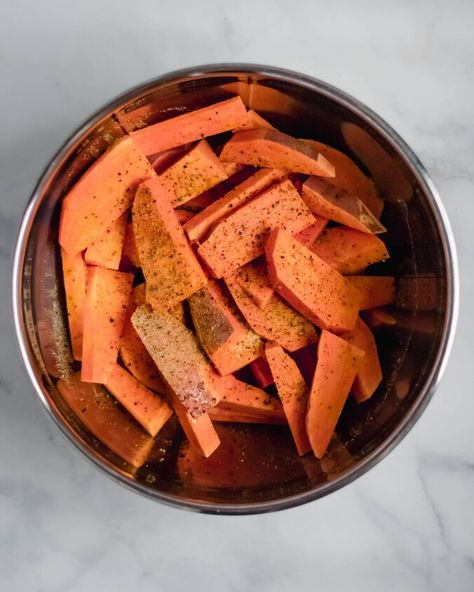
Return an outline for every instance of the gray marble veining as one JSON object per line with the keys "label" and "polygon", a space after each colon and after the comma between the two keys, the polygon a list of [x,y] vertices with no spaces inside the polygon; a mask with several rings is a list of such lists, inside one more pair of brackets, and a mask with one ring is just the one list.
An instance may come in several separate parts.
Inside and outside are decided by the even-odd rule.
{"label": "gray marble veining", "polygon": [[[473,359],[474,243],[473,222],[474,146],[474,4],[470,1],[373,3],[368,1],[331,3],[311,0],[223,3],[216,0],[173,2],[109,0],[76,2],[20,0],[0,3],[0,112],[2,116],[0,145],[0,329],[0,589],[11,592],[154,591],[179,592],[186,590],[266,592],[307,591],[323,586],[325,590],[468,591],[474,589],[474,440]],[[251,61],[293,68],[340,86],[372,107],[404,137],[426,165],[446,205],[457,241],[461,268],[461,300],[460,321],[452,357],[440,389],[412,433],[383,462],[354,484],[316,503],[274,515],[236,518],[201,516],[159,506],[117,486],[83,461],[41,410],[19,360],[12,326],[10,304],[10,267],[18,223],[37,176],[67,134],[102,103],[133,84],[178,67],[218,61]]]}

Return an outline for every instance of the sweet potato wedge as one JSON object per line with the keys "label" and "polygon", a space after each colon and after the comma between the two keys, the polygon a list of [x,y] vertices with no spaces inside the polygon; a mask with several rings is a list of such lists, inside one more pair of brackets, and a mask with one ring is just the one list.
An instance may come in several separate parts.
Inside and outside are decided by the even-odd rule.
{"label": "sweet potato wedge", "polygon": [[132,211],[134,233],[142,269],[146,280],[147,301],[155,310],[168,310],[194,293],[207,283],[207,279],[198,262],[186,238],[170,201],[161,197],[162,181],[158,178],[141,184],[137,192]]}
{"label": "sweet potato wedge", "polygon": [[308,248],[311,249],[313,245],[324,230],[328,222],[328,219],[315,216],[316,221],[311,225],[294,235],[297,240],[302,244]]}
{"label": "sweet potato wedge", "polygon": [[347,155],[332,147],[317,141],[311,140],[303,140],[315,150],[319,152],[335,166],[335,176],[327,180],[335,186],[357,196],[369,209],[378,220],[383,210],[384,202],[380,196],[373,181],[365,175],[355,163]]}
{"label": "sweet potato wedge", "polygon": [[127,211],[106,228],[106,229],[86,250],[84,254],[85,262],[89,265],[95,265],[114,270],[119,270],[127,225]]}
{"label": "sweet potato wedge", "polygon": [[129,302],[133,278],[132,274],[115,271],[99,267],[89,267],[87,273],[87,290],[84,308],[84,321],[81,378],[83,382],[92,382],[104,384],[115,365],[119,350],[120,340]]}
{"label": "sweet potato wedge", "polygon": [[266,252],[269,275],[275,290],[300,313],[321,328],[337,332],[351,330],[355,325],[358,316],[360,296],[357,288],[339,273],[286,232],[280,229],[275,229],[271,234],[266,245]]}
{"label": "sweet potato wedge", "polygon": [[219,379],[218,386],[221,392],[219,404],[219,408],[250,415],[259,415],[265,417],[271,417],[280,418],[284,417],[284,412],[280,401],[276,398],[271,396],[261,389],[236,379],[232,374]]}
{"label": "sweet potato wedge", "polygon": [[184,227],[189,240],[194,241],[202,241],[212,226],[214,224],[253,198],[274,183],[281,180],[284,176],[283,172],[273,169],[261,169],[221,197],[209,205],[195,216],[189,223],[186,223]]}
{"label": "sweet potato wedge", "polygon": [[106,380],[105,386],[112,394],[123,406],[146,430],[153,438],[157,434],[172,415],[172,411],[165,401],[142,384],[135,378],[120,366],[116,364]]}
{"label": "sweet potato wedge", "polygon": [[250,296],[257,306],[262,309],[266,307],[272,298],[274,291],[267,274],[265,259],[256,259],[243,266],[236,270],[235,274],[235,278],[237,282],[247,295]]}
{"label": "sweet potato wedge", "polygon": [[269,365],[266,358],[262,356],[250,364],[250,368],[257,382],[261,388],[266,388],[275,382]]}
{"label": "sweet potato wedge", "polygon": [[82,176],[65,197],[62,204],[59,233],[59,243],[71,256],[85,249],[99,237],[110,224],[119,218],[131,205],[137,186],[146,179],[156,175],[151,165],[140,150],[135,146],[131,138],[127,137],[115,143],[113,147],[101,156]]}
{"label": "sweet potato wedge", "polygon": [[254,302],[241,288],[233,276],[228,276],[225,280],[230,292],[240,311],[252,329],[263,338],[277,343],[288,351],[294,351],[316,341],[317,335],[314,325],[283,301],[277,294],[273,294],[265,309],[260,309]]}
{"label": "sweet potato wedge", "polygon": [[206,286],[191,296],[189,300],[189,304],[194,326],[200,342],[210,359],[221,375],[230,374],[245,366],[262,355],[264,348],[263,340],[253,331],[249,328],[234,305],[216,281],[210,281]]}
{"label": "sweet potato wedge", "polygon": [[190,444],[191,448],[201,456],[207,458],[220,446],[220,440],[208,413],[203,413],[198,417],[194,417],[189,413],[184,405],[174,395],[173,400],[173,408],[177,416],[181,426]]}
{"label": "sweet potato wedge", "polygon": [[389,255],[384,242],[374,235],[365,233],[346,227],[333,227],[323,231],[319,238],[313,244],[309,249],[332,267],[342,274],[351,274],[360,272],[370,265],[388,259]]}
{"label": "sweet potato wedge", "polygon": [[392,276],[358,276],[354,275],[347,279],[358,289],[361,296],[360,309],[364,310],[391,304],[395,301],[395,278]]}
{"label": "sweet potato wedge", "polygon": [[323,458],[335,429],[338,420],[361,364],[364,354],[360,349],[351,345],[345,340],[323,329],[318,346],[318,359],[315,373],[310,391],[306,420],[306,430],[314,453],[317,458]]}
{"label": "sweet potato wedge", "polygon": [[220,155],[220,159],[225,162],[234,162],[254,166],[279,169],[288,172],[302,173],[310,175],[334,176],[334,167],[326,158],[303,142],[274,129],[260,128],[251,130],[237,131],[225,145]]}
{"label": "sweet potato wedge", "polygon": [[314,222],[314,218],[290,181],[285,180],[273,186],[219,222],[214,228],[207,239],[200,245],[198,253],[215,277],[222,277],[254,259],[263,253],[265,242],[272,228],[279,227],[291,233],[297,233]]}
{"label": "sweet potato wedge", "polygon": [[283,408],[286,417],[299,455],[302,456],[312,449],[306,431],[306,412],[308,401],[309,389],[295,362],[280,346],[273,344],[267,344],[265,354],[273,376]]}
{"label": "sweet potato wedge", "polygon": [[144,464],[154,444],[153,438],[140,428],[127,413],[121,410],[112,396],[108,394],[102,386],[82,382],[79,373],[70,377],[67,381],[61,380],[57,382],[57,387],[64,400],[80,421],[99,441],[132,466],[139,467]]}
{"label": "sweet potato wedge", "polygon": [[148,156],[191,142],[237,128],[247,121],[247,111],[240,97],[236,96],[200,109],[189,112],[169,119],[130,133],[133,140],[142,151]]}
{"label": "sweet potato wedge", "polygon": [[353,330],[340,336],[347,341],[347,342],[363,351],[365,354],[361,362],[355,379],[351,391],[356,401],[360,403],[372,397],[383,378],[378,353],[377,346],[372,332],[362,319],[359,318]]}
{"label": "sweet potato wedge", "polygon": [[199,346],[193,333],[168,312],[152,312],[146,304],[138,307],[132,316],[132,324],[156,365],[162,377],[172,393],[184,406],[187,412],[196,418],[218,402],[219,394],[216,385],[217,374],[215,374]]}
{"label": "sweet potato wedge", "polygon": [[64,287],[65,291],[67,312],[72,352],[74,359],[78,360],[82,360],[82,349],[84,318],[84,307],[86,295],[87,267],[84,261],[81,253],[71,256],[62,248],[61,253]]}
{"label": "sweet potato wedge", "polygon": [[377,234],[385,232],[385,228],[366,206],[357,196],[335,186],[323,179],[312,176],[303,183],[302,196],[311,211],[314,215],[329,219],[354,229],[371,234]]}
{"label": "sweet potato wedge", "polygon": [[210,146],[205,140],[200,140],[190,151],[159,175],[160,182],[170,199],[173,206],[177,207],[192,199],[226,179],[227,175],[222,164],[215,154]]}

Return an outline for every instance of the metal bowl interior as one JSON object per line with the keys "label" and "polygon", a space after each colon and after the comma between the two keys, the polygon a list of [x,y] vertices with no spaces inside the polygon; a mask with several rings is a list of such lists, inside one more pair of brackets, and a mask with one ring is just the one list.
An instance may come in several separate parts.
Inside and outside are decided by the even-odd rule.
{"label": "metal bowl interior", "polygon": [[[319,81],[282,70],[257,66],[221,65],[176,72],[136,88],[104,107],[69,139],[49,165],[34,192],[21,227],[14,267],[14,315],[22,354],[38,396],[56,423],[83,454],[114,478],[155,499],[190,509],[220,513],[241,513],[269,511],[301,504],[340,488],[373,466],[404,436],[422,412],[434,391],[447,359],[455,323],[457,286],[455,251],[447,220],[432,184],[414,154],[383,121],[351,97]],[[232,428],[223,424],[218,428],[225,445],[220,454],[205,462],[183,453],[181,430],[172,422],[158,439],[147,464],[135,471],[90,434],[62,400],[55,386],[68,341],[57,241],[59,203],[66,190],[115,139],[136,127],[237,94],[278,128],[295,136],[321,140],[347,153],[375,180],[386,201],[382,221],[389,230],[384,237],[392,256],[389,262],[374,266],[370,273],[397,276],[396,326],[376,331],[385,379],[373,399],[361,405],[347,403],[328,454],[321,462],[313,458],[298,458],[286,428],[257,426]]]}

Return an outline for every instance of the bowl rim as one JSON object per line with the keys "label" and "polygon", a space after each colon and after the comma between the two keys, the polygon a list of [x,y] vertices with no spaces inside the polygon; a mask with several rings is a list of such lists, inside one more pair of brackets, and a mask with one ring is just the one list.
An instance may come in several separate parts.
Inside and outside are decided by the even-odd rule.
{"label": "bowl rim", "polygon": [[[46,166],[37,183],[26,206],[20,225],[14,254],[12,280],[12,298],[14,325],[20,353],[32,384],[43,407],[70,443],[96,467],[129,489],[170,506],[211,514],[241,515],[262,513],[291,508],[323,497],[347,485],[364,474],[379,462],[400,443],[417,421],[430,401],[444,373],[453,343],[459,308],[459,283],[456,247],[450,224],[440,197],[429,175],[413,151],[393,128],[362,102],[334,86],[316,78],[284,68],[248,63],[219,63],[196,66],[172,71],[135,86],[108,102],[83,122],[76,130],[72,132]],[[319,93],[349,109],[391,142],[403,156],[407,165],[427,196],[435,219],[445,260],[447,293],[446,304],[446,313],[434,362],[417,398],[410,409],[397,426],[377,447],[339,478],[321,484],[315,489],[264,502],[241,503],[212,503],[196,499],[185,499],[149,488],[143,484],[120,473],[118,469],[92,453],[66,423],[55,413],[44,392],[36,373],[36,361],[29,346],[23,310],[22,293],[22,283],[26,249],[34,219],[41,202],[40,198],[57,167],[82,136],[105,117],[137,96],[162,84],[170,83],[180,78],[198,78],[211,74],[230,74],[234,72],[253,74],[293,83],[299,86]]]}

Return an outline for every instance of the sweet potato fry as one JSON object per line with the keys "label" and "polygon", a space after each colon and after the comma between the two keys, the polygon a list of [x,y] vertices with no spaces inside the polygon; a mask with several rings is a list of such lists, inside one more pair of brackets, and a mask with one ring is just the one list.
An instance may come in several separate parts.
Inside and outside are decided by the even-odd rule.
{"label": "sweet potato fry", "polygon": [[266,245],[266,253],[268,264],[269,276],[276,291],[299,312],[321,328],[337,332],[351,330],[355,325],[358,316],[360,296],[357,289],[345,278],[316,255],[310,251],[287,233],[279,229],[275,229],[271,234]]}
{"label": "sweet potato fry", "polygon": [[84,254],[84,259],[88,265],[95,265],[118,271],[121,259],[127,224],[127,212],[125,212],[106,229],[86,250]]}
{"label": "sweet potato fry", "polygon": [[391,304],[395,301],[395,278],[392,276],[355,276],[349,276],[348,280],[358,289],[361,296],[360,309],[364,310]]}
{"label": "sweet potato fry", "polygon": [[86,293],[87,273],[87,267],[84,261],[81,253],[71,256],[63,249],[61,249],[61,254],[64,286],[65,290],[67,312],[72,351],[74,359],[78,360],[82,360],[82,349],[84,318],[84,309]]}
{"label": "sweet potato fry", "polygon": [[334,167],[326,158],[303,142],[274,129],[260,128],[251,130],[237,131],[225,145],[220,155],[220,159],[225,162],[234,162],[254,166],[279,169],[288,172],[301,173],[311,175],[334,176]]}

